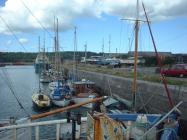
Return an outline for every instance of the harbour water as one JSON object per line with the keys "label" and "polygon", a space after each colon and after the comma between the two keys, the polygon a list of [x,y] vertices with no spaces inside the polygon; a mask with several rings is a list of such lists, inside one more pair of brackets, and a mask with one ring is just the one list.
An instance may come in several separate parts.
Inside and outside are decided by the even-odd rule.
{"label": "harbour water", "polygon": [[[25,113],[25,112],[19,105],[10,89],[11,88],[14,92],[14,93],[24,107],[28,114],[31,115],[40,113],[45,112],[40,110],[40,111],[33,108],[32,103],[31,97],[34,91],[38,91],[37,90],[39,86],[39,78],[38,74],[35,73],[34,66],[7,66],[5,67],[1,67],[0,70],[0,119],[8,119],[11,117],[21,118],[29,116]],[[51,117],[44,118],[44,120],[65,118],[64,117],[65,113],[60,113],[62,114],[58,114]],[[47,95],[50,93],[49,89],[47,88],[48,84],[45,85],[41,84],[41,88],[45,90]],[[83,108],[81,108],[81,112],[83,116],[84,115],[86,114],[87,109]],[[80,111],[80,109],[76,109],[72,111],[76,114]],[[56,107],[52,107],[50,110],[56,109]]]}

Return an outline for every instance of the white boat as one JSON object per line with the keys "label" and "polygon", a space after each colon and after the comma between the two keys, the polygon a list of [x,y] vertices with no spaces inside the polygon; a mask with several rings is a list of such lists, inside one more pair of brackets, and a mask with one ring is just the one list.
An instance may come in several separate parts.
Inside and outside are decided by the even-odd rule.
{"label": "white boat", "polygon": [[60,86],[59,85],[57,82],[57,87],[54,87],[54,91],[53,89],[50,95],[51,100],[54,105],[62,107],[67,106],[71,103],[73,102],[71,102],[72,100],[71,91],[69,87],[69,86],[66,85]]}
{"label": "white boat", "polygon": [[40,82],[43,83],[47,83],[51,82],[50,73],[46,71],[43,71],[41,74],[40,78]]}
{"label": "white boat", "polygon": [[50,106],[50,98],[46,95],[42,93],[38,92],[40,93],[36,93],[32,95],[32,101],[34,106],[40,109],[43,109],[51,107]]}

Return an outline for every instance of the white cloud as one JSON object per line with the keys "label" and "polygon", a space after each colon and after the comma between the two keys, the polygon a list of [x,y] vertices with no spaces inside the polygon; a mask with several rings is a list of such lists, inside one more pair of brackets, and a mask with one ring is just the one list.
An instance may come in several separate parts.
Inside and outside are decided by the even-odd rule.
{"label": "white cloud", "polygon": [[[109,15],[113,15],[121,17],[126,17],[130,18],[135,16],[135,10],[136,0],[7,0],[4,7],[0,7],[0,15],[12,29],[16,32],[25,32],[38,30],[42,28],[26,7],[30,9],[35,17],[39,20],[42,25],[48,29],[53,29],[53,24],[54,26],[53,20],[55,16],[59,18],[59,27],[63,30],[70,29],[73,25],[73,21],[78,18],[83,17],[100,17],[104,13]],[[187,16],[187,7],[186,9],[187,1],[185,0],[179,0],[175,1],[167,0],[144,0],[145,5],[151,19],[160,20],[164,20],[174,18],[180,16]],[[8,29],[0,19],[0,32],[7,33]],[[141,8],[141,13],[143,12]],[[25,8],[24,3],[26,6]]]}
{"label": "white cloud", "polygon": [[28,43],[28,39],[24,38],[20,38],[19,41],[19,42],[23,44],[27,44]]}
{"label": "white cloud", "polygon": [[[72,21],[77,18],[82,17],[97,17],[101,14],[100,13],[96,0],[58,0],[27,0],[9,0],[5,3],[5,7],[0,8],[0,15],[8,24],[14,31],[19,32],[31,31],[39,29],[41,29],[41,26],[32,15],[33,14],[40,22],[44,27],[49,29],[53,29],[54,23],[54,16],[58,17],[59,21],[59,28],[64,30],[72,27]],[[6,28],[4,24],[0,19],[0,32],[3,32],[7,31],[7,26]],[[32,11],[32,14],[28,11]],[[27,8],[28,6],[29,10]],[[26,6],[23,5],[25,4]]]}
{"label": "white cloud", "polygon": [[[168,0],[143,0],[144,4],[146,8],[146,10],[152,20],[165,20],[175,18],[179,16],[187,16],[187,7],[186,9],[187,1],[185,0],[178,0],[174,1]],[[135,18],[136,14],[136,0],[118,0],[118,2],[113,0],[103,0],[103,8],[104,12],[109,14],[116,15],[122,17]],[[142,1],[140,0],[139,0],[140,10],[140,15],[143,16],[144,14],[142,6]]]}

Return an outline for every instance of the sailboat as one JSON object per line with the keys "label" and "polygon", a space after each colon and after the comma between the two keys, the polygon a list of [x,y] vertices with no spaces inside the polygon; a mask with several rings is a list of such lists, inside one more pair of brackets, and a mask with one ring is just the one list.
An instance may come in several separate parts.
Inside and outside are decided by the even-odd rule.
{"label": "sailboat", "polygon": [[[52,80],[51,79],[49,71],[49,67],[47,68],[45,64],[44,67],[42,71],[41,70],[40,81],[42,83],[48,83]],[[45,54],[45,37],[44,39],[43,50],[43,54]]]}
{"label": "sailboat", "polygon": [[[68,84],[71,90],[72,92],[73,90],[72,98],[73,102],[77,104],[96,98],[99,95],[96,92],[96,87],[94,82],[84,79],[78,80],[77,69],[77,30],[75,29],[77,29],[75,26],[74,33],[74,53],[73,60],[74,58],[73,71],[73,80],[71,81],[67,81],[69,82]],[[92,108],[93,106],[93,105],[91,102],[90,104],[84,105],[84,107],[88,108]]]}
{"label": "sailboat", "polygon": [[[41,89],[40,84],[40,79],[39,81],[39,87],[38,91],[33,94],[32,97],[33,106],[39,109],[43,109],[51,107],[50,106],[50,98],[46,95],[44,93]],[[40,37],[39,39],[39,49],[40,47]],[[40,73],[39,75],[39,80],[40,78]]]}
{"label": "sailboat", "polygon": [[58,18],[57,20],[56,35],[54,39],[55,49],[55,60],[57,73],[57,77],[56,81],[54,81],[50,83],[49,82],[49,87],[52,91],[50,95],[51,100],[54,105],[62,107],[66,106],[70,104],[72,100],[71,99],[71,91],[69,87],[66,85],[61,83],[63,82],[59,79],[61,78],[60,73],[61,73],[60,70],[60,60],[59,47],[58,30]]}
{"label": "sailboat", "polygon": [[44,71],[49,69],[49,62],[48,58],[45,54],[44,52],[40,52],[40,48],[39,47],[39,52],[35,60],[34,66],[35,68],[35,73],[41,73],[44,69]]}

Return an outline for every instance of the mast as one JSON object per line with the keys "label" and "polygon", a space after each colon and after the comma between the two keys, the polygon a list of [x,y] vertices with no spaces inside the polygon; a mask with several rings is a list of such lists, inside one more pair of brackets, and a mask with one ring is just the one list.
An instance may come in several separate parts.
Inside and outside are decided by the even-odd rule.
{"label": "mast", "polygon": [[[158,66],[159,64],[160,72],[162,70],[162,66],[160,58],[157,50],[155,41],[154,40],[153,34],[151,28],[150,23],[148,19],[147,13],[146,12],[145,7],[142,1],[142,4],[145,15],[147,23],[151,37],[154,48],[156,55]],[[164,85],[167,95],[169,102],[170,107],[173,108],[174,107],[174,103],[172,99],[171,94],[169,90],[167,85],[167,81],[164,75],[165,74],[160,73],[161,75],[162,81]]]}
{"label": "mast", "polygon": [[104,58],[104,37],[103,39],[102,46],[102,50],[103,56]]}
{"label": "mast", "polygon": [[[48,64],[45,62],[47,61],[46,57],[45,48],[45,35],[44,33],[43,44],[43,56],[44,68],[44,72],[47,68],[46,65]],[[46,60],[46,61],[45,61],[45,60]]]}
{"label": "mast", "polygon": [[85,64],[86,64],[87,52],[87,43],[86,41],[85,48]]}
{"label": "mast", "polygon": [[73,57],[74,61],[73,69],[74,75],[73,73],[74,77],[74,81],[78,79],[76,79],[77,73],[77,42],[76,33],[77,27],[75,27],[74,30],[74,59]]}
{"label": "mast", "polygon": [[[41,86],[40,86],[40,72],[39,72],[39,78],[38,78],[38,82],[39,82],[39,93],[41,92]],[[40,53],[40,36],[38,37],[39,53]],[[41,68],[39,64],[39,71],[40,71]],[[41,55],[39,54],[39,55]]]}
{"label": "mast", "polygon": [[111,36],[109,34],[109,43],[108,41],[109,45],[109,55],[110,57],[110,53],[111,41]]}
{"label": "mast", "polygon": [[60,60],[59,47],[59,36],[58,31],[59,33],[58,28],[58,18],[56,18],[56,44],[57,58],[57,69],[58,75],[57,73],[58,77],[58,81],[60,78]]}
{"label": "mast", "polygon": [[137,84],[137,67],[138,51],[138,40],[139,24],[139,19],[138,21],[139,17],[139,0],[137,0],[136,13],[135,29],[135,44],[134,59],[134,74],[133,85],[132,89],[133,99],[133,109],[135,112],[136,108],[136,100]]}

